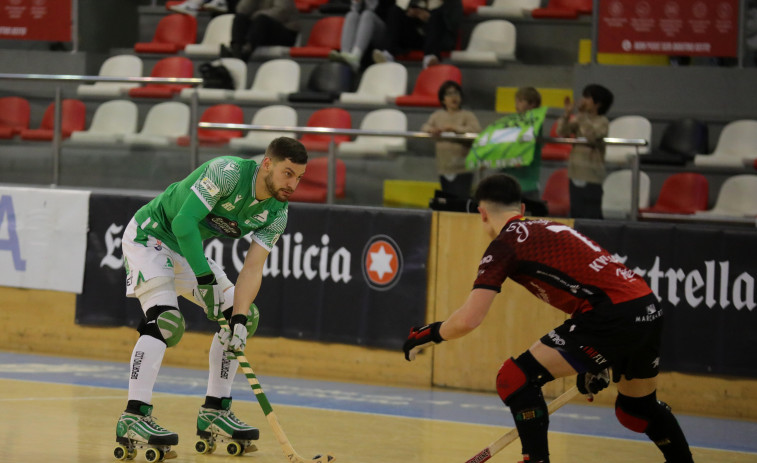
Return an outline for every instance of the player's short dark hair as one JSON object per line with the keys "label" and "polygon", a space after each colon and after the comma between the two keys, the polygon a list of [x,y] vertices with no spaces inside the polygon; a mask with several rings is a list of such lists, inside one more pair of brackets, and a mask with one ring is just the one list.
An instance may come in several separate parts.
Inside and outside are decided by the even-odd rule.
{"label": "player's short dark hair", "polygon": [[598,106],[598,114],[603,115],[607,113],[612,105],[614,98],[613,94],[610,90],[603,86],[598,84],[589,84],[583,89],[582,96],[592,99]]}
{"label": "player's short dark hair", "polygon": [[513,177],[507,174],[499,173],[484,178],[477,186],[474,197],[477,202],[487,201],[505,206],[519,206],[521,203],[521,187],[518,181]]}
{"label": "player's short dark hair", "polygon": [[306,164],[308,160],[307,150],[301,142],[291,137],[278,137],[271,141],[266,151],[267,156],[280,161],[281,160],[289,159],[292,163],[299,164]]}
{"label": "player's short dark hair", "polygon": [[457,90],[461,97],[461,102],[463,95],[462,87],[457,82],[450,80],[446,80],[448,81],[443,82],[439,88],[438,93],[438,98],[440,103],[442,107],[446,109],[446,107],[444,104],[444,96],[448,89],[453,88]]}

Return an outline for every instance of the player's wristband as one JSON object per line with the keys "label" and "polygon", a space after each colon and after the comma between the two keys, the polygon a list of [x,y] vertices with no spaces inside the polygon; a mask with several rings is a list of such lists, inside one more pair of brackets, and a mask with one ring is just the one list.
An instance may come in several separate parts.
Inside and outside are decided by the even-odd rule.
{"label": "player's wristband", "polygon": [[200,285],[212,285],[217,284],[216,278],[214,273],[210,273],[205,275],[196,276],[197,284]]}
{"label": "player's wristband", "polygon": [[229,325],[232,332],[235,325],[238,324],[246,325],[248,320],[247,316],[243,314],[232,315]]}

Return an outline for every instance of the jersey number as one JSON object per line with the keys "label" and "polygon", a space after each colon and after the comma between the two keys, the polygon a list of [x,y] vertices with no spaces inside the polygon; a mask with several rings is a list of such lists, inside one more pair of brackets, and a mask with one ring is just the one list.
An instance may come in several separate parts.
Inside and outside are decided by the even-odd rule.
{"label": "jersey number", "polygon": [[549,230],[553,232],[558,233],[566,231],[572,234],[577,238],[583,242],[590,248],[596,252],[600,252],[603,250],[593,243],[587,238],[573,229],[567,226],[561,225],[552,225],[545,227]]}

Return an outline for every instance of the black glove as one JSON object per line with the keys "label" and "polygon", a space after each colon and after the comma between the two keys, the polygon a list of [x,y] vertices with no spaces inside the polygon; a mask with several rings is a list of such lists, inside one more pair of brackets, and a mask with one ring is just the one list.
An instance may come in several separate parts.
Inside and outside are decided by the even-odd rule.
{"label": "black glove", "polygon": [[580,393],[586,395],[589,401],[593,401],[593,395],[608,387],[610,382],[609,369],[605,369],[596,374],[589,373],[587,372],[578,374],[576,385]]}
{"label": "black glove", "polygon": [[411,328],[409,335],[403,346],[403,350],[407,361],[413,361],[418,352],[433,342],[438,344],[444,340],[439,333],[439,330],[442,323],[441,321],[420,327],[415,327]]}

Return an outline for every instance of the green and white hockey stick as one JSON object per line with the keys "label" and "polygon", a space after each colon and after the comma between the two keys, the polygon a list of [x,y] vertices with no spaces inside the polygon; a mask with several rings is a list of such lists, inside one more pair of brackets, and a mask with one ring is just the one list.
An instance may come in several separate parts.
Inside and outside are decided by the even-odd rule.
{"label": "green and white hockey stick", "polygon": [[[283,430],[254,372],[242,351],[236,351],[234,354],[254,393],[256,398],[270,425],[285,455],[290,463],[334,463],[335,457],[329,454],[323,455],[317,455],[311,459],[306,459],[300,456],[294,449]],[[217,321],[221,326],[228,328],[228,322],[222,317]]]}

